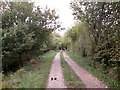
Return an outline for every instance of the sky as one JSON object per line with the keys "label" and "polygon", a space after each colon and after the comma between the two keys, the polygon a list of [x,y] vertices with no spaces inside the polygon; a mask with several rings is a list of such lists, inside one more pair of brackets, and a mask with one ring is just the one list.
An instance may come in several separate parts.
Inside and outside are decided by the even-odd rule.
{"label": "sky", "polygon": [[45,8],[47,6],[52,9],[55,9],[57,14],[59,15],[59,21],[63,24],[61,24],[63,28],[64,26],[65,30],[63,31],[56,31],[62,36],[63,36],[66,30],[73,26],[75,21],[74,22],[74,18],[72,14],[72,10],[70,8],[70,2],[73,0],[31,0],[34,1],[36,6],[39,6]]}

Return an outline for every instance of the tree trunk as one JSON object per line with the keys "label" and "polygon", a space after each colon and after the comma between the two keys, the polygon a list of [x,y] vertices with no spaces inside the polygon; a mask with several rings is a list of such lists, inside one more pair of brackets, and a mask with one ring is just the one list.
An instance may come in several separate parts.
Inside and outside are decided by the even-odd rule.
{"label": "tree trunk", "polygon": [[20,67],[23,67],[22,55],[22,52],[19,52],[19,55]]}

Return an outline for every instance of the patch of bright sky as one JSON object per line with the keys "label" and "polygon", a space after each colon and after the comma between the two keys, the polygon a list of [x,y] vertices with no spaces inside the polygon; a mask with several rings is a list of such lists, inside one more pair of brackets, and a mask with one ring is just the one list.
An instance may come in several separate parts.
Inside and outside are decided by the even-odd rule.
{"label": "patch of bright sky", "polygon": [[75,22],[74,18],[72,14],[72,10],[70,8],[70,2],[73,0],[31,0],[34,1],[36,6],[39,6],[45,8],[47,6],[52,9],[55,9],[57,14],[59,15],[59,19],[62,24],[61,24],[63,28],[64,26],[65,30],[61,31],[57,31],[57,33],[58,33],[62,36],[63,36],[66,30],[73,26]]}

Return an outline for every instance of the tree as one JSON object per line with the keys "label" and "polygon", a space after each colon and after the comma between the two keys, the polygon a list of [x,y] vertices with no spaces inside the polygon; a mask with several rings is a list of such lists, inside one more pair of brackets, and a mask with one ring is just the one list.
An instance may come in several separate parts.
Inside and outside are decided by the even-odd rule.
{"label": "tree", "polygon": [[89,27],[88,31],[90,35],[89,34],[89,38],[91,38],[91,57],[93,61],[93,65],[96,67],[97,67],[97,63],[102,64],[104,68],[102,69],[106,69],[110,67],[117,67],[117,65],[120,59],[119,51],[120,47],[120,42],[118,38],[119,36],[120,38],[120,32],[119,30],[120,26],[119,24],[120,14],[119,10],[120,6],[120,2],[82,2],[75,0],[71,3],[71,6],[73,10],[73,14],[77,20],[88,23],[88,27]]}
{"label": "tree", "polygon": [[47,8],[43,10],[41,8],[37,7],[35,8],[32,2],[3,2],[1,6],[2,17],[2,48],[2,60],[3,70],[5,73],[9,71],[9,70],[16,69],[19,65],[19,67],[23,66],[25,62],[26,62],[32,58],[36,57],[38,55],[43,53],[43,51],[41,48],[46,45],[47,46],[46,49],[49,48],[48,42],[52,41],[49,38],[51,37],[51,33],[55,30],[60,28],[60,24],[55,21],[59,18],[58,17],[55,12],[55,10],[51,10],[48,8]]}
{"label": "tree", "polygon": [[67,43],[69,43],[68,46],[71,47],[73,52],[79,55],[80,53],[82,56],[86,56],[90,54],[88,53],[90,48],[89,45],[91,44],[90,40],[89,35],[87,24],[88,23],[78,22],[77,22],[75,26],[74,26],[69,30],[66,32],[64,39],[66,40],[64,40],[65,44],[68,38],[68,41]]}

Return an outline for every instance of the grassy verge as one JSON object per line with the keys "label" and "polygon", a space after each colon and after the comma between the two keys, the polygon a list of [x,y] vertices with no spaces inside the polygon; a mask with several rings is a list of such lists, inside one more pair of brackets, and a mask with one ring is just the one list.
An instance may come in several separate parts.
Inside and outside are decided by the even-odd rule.
{"label": "grassy verge", "polygon": [[67,54],[77,63],[81,66],[85,68],[94,75],[104,82],[109,86],[107,87],[120,88],[120,86],[116,80],[114,80],[111,78],[107,76],[101,72],[96,68],[95,68],[90,65],[89,58],[87,57],[79,57],[73,54],[72,52],[68,51],[67,50]]}
{"label": "grassy verge", "polygon": [[61,64],[62,68],[65,81],[65,83],[68,89],[69,88],[84,88],[85,87],[81,80],[79,78],[74,72],[64,59],[63,56],[62,52],[60,55],[61,59]]}
{"label": "grassy verge", "polygon": [[42,59],[40,55],[40,59],[38,56],[37,60],[31,60],[31,62],[27,63],[29,64],[25,66],[14,73],[9,75],[10,76],[4,76],[3,79],[4,77],[4,81],[2,83],[2,87],[5,88],[45,88],[48,77],[49,72],[51,64],[56,53],[55,51],[51,51],[47,53],[42,56]]}

